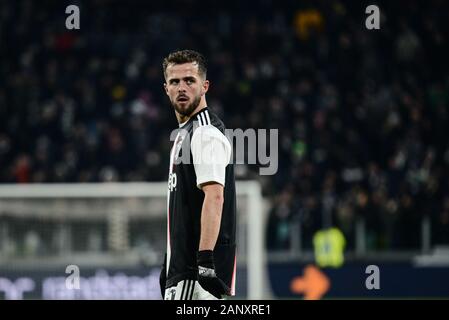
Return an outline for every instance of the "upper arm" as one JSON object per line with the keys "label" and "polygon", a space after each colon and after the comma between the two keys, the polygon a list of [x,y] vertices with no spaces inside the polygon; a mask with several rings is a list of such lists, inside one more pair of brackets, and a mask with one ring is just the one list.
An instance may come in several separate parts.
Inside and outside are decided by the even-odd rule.
{"label": "upper arm", "polygon": [[216,195],[223,194],[224,188],[221,184],[214,182],[207,182],[200,185],[201,190],[202,189],[205,194]]}
{"label": "upper arm", "polygon": [[203,191],[205,193],[205,197],[209,199],[213,200],[219,203],[223,202],[224,196],[224,189],[223,185],[220,184],[215,182],[207,182],[205,183],[204,183],[199,186]]}

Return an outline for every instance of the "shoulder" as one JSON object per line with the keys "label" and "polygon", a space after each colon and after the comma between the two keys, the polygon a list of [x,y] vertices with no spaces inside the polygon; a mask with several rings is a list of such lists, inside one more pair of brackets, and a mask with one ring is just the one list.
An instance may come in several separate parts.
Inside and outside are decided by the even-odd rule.
{"label": "shoulder", "polygon": [[224,133],[225,132],[220,131],[216,126],[209,124],[206,125],[197,127],[194,131],[192,137],[192,143],[203,143],[201,144],[208,142],[220,142],[226,145],[230,144]]}
{"label": "shoulder", "polygon": [[203,109],[199,113],[194,116],[194,131],[198,128],[212,126],[216,128],[216,129],[224,134],[225,134],[225,126],[222,120],[213,112],[207,108]]}
{"label": "shoulder", "polygon": [[230,149],[230,143],[225,135],[225,127],[223,123],[214,113],[207,109],[204,109],[195,116],[193,127],[193,133],[191,139],[192,144],[198,146],[205,145],[209,143],[219,143],[224,144],[226,149]]}

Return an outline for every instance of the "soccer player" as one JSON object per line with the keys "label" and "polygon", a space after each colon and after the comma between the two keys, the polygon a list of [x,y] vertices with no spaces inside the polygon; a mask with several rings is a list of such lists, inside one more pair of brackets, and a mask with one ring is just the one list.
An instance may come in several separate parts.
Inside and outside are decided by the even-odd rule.
{"label": "soccer player", "polygon": [[167,250],[160,278],[162,296],[167,300],[212,300],[234,295],[235,289],[236,249],[235,241],[236,225],[236,200],[234,170],[231,160],[231,146],[225,135],[225,125],[207,106],[205,95],[209,88],[209,82],[206,78],[207,67],[203,55],[191,50],[183,50],[172,53],[162,61],[165,80],[164,87],[172,105],[180,128],[176,136],[170,155],[167,208]]}

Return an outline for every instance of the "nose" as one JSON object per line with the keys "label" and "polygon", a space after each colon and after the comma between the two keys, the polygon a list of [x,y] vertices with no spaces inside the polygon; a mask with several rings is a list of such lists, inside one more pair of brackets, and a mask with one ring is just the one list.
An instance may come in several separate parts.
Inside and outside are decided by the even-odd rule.
{"label": "nose", "polygon": [[181,81],[179,84],[178,88],[178,92],[180,93],[182,92],[186,92],[186,85],[184,81]]}

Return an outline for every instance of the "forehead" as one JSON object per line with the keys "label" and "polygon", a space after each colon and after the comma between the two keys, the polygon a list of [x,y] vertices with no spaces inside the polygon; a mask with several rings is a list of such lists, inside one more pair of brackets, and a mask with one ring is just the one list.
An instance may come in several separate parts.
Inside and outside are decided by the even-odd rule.
{"label": "forehead", "polygon": [[189,76],[198,77],[199,77],[199,71],[198,64],[195,62],[188,62],[190,63],[178,64],[169,64],[166,69],[167,78],[181,78]]}

